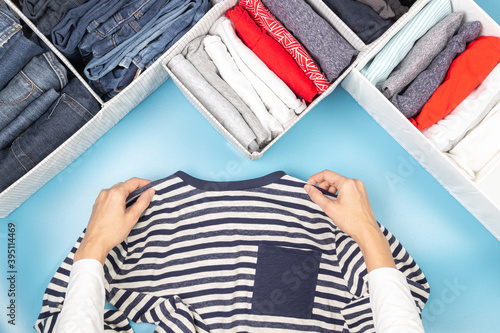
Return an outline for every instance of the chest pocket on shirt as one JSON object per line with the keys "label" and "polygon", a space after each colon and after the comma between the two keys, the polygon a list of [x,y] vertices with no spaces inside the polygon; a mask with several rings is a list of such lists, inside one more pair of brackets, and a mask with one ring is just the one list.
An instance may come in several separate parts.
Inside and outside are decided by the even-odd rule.
{"label": "chest pocket on shirt", "polygon": [[317,280],[321,255],[319,251],[309,251],[260,244],[258,250],[257,264],[253,291],[252,306],[252,313],[262,315],[271,315],[307,319],[311,318]]}

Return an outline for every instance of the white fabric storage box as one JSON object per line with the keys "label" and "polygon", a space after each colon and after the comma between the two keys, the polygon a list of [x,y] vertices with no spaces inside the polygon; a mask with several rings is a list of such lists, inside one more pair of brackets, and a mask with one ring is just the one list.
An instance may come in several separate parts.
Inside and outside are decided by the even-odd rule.
{"label": "white fabric storage box", "polygon": [[[391,37],[385,36],[380,44],[366,55],[362,59],[341,84],[371,116],[397,141],[467,209],[496,237],[500,240],[500,156],[496,156],[484,169],[479,172],[474,182],[453,162],[430,142],[389,100],[384,97],[382,93],[361,74],[360,70],[372,59],[385,43],[389,41]],[[481,35],[492,36],[500,36],[500,27],[476,4],[471,0],[451,0],[453,11],[465,11],[465,21],[472,21],[479,20],[482,25]]]}
{"label": "white fabric storage box", "polygon": [[[12,12],[21,17],[22,23],[28,25],[51,49],[66,66],[71,71],[76,75],[93,94],[102,106],[100,111],[78,131],[31,170],[0,194],[0,217],[5,217],[78,157],[127,114],[169,78],[167,72],[161,68],[162,59],[168,55],[168,51],[120,93],[109,101],[105,103],[97,96],[71,64],[38,30],[35,25],[26,18],[18,7],[10,0],[5,0]],[[215,0],[210,2],[214,4]]]}
{"label": "white fabric storage box", "polygon": [[187,98],[212,125],[235,147],[247,158],[251,160],[255,160],[259,158],[296,123],[336,88],[341,81],[367,56],[373,52],[378,52],[383,46],[383,42],[389,39],[393,36],[414,16],[422,9],[429,0],[418,0],[411,6],[410,10],[391,26],[379,39],[366,46],[353,31],[336,15],[330,9],[322,0],[305,0],[313,9],[333,27],[356,49],[360,52],[355,60],[331,85],[324,93],[316,97],[313,101],[299,116],[296,120],[259,152],[250,152],[237,141],[199,101],[177,78],[170,70],[167,65],[170,60],[176,55],[180,53],[189,42],[198,36],[207,34],[212,24],[228,10],[237,4],[239,0],[218,0],[212,11],[201,20],[198,25],[185,35],[171,50],[168,56],[163,57],[163,64],[169,75]]}
{"label": "white fabric storage box", "polygon": [[[325,97],[332,92],[341,81],[358,62],[359,55],[353,63],[347,68],[343,72],[330,86],[324,93],[316,97],[304,111],[279,135],[270,142],[259,152],[250,152],[237,141],[220,123],[178,79],[170,70],[167,65],[170,60],[176,55],[182,52],[183,49],[190,41],[199,36],[207,34],[210,28],[217,19],[225,14],[227,10],[235,6],[239,0],[224,0],[218,2],[212,9],[212,11],[203,17],[197,26],[190,31],[177,43],[163,60],[163,64],[168,74],[187,98],[212,125],[235,147],[247,158],[251,160],[255,160],[259,158],[296,123]],[[332,26],[337,27],[336,30],[355,48],[359,51],[364,47],[359,44],[359,38],[351,31],[337,18],[331,18],[332,22],[328,21]],[[326,13],[325,6],[321,0],[304,0],[309,4],[321,15]],[[335,20],[335,25],[331,24]],[[330,14],[334,13],[328,10]],[[320,8],[322,12],[317,9]]]}
{"label": "white fabric storage box", "polygon": [[[204,17],[192,30],[182,38],[165,54],[117,96],[105,103],[94,93],[102,108],[96,116],[63,144],[21,178],[0,194],[0,217],[5,217],[27,199],[47,182],[77,158],[107,131],[151,93],[169,78],[168,72],[160,68],[161,64],[171,58],[170,54],[179,53],[188,41],[208,30],[210,26],[206,26]],[[373,49],[387,36],[393,36],[428,0],[417,0],[408,13],[399,20],[380,38],[367,47],[321,0],[306,0],[310,5],[358,50],[362,51],[355,62],[339,77],[323,95],[316,98],[295,122],[297,121],[332,91],[357,63],[367,51]],[[249,159],[257,159],[292,126],[288,127],[280,136],[275,138],[262,152],[251,154],[243,147],[225,130],[189,92],[182,88],[181,89],[188,98],[215,127]],[[77,72],[70,63],[38,30],[34,24],[29,21],[11,0],[5,0],[11,10],[21,17],[23,24],[27,24],[52,50],[67,67],[93,92],[82,77]],[[212,17],[213,22],[227,10],[235,5],[238,0],[210,0],[214,7],[207,13],[206,18]],[[175,80],[176,84],[180,86],[179,81]],[[213,12],[219,13],[214,16]]]}

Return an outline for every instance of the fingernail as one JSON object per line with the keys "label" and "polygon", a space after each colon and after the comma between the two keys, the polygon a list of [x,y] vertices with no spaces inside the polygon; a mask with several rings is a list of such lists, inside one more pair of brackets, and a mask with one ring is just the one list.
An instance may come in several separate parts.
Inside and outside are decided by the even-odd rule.
{"label": "fingernail", "polygon": [[305,190],[308,194],[310,190],[310,185],[308,184],[307,183],[304,187]]}
{"label": "fingernail", "polygon": [[151,188],[148,190],[150,198],[152,199],[155,193],[155,190],[152,188]]}

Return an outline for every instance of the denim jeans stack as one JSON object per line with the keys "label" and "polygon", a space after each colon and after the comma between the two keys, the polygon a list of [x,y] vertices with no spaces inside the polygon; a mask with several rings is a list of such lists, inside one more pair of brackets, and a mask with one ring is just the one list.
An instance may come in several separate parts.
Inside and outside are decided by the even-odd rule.
{"label": "denim jeans stack", "polygon": [[[106,101],[116,95],[154,63],[209,11],[210,0],[20,0],[8,3],[12,8],[0,4],[0,193],[12,185],[30,171],[42,180],[53,165],[60,163],[55,159],[64,150],[63,143],[72,144],[68,139],[86,124],[92,129],[95,123],[88,123],[101,109],[102,100],[94,98],[98,93]],[[19,20],[20,12],[38,28],[30,36],[31,30],[22,26]],[[73,75],[75,70],[87,78],[91,89]],[[57,48],[70,62],[61,61],[52,51]],[[38,36],[45,35],[53,45],[45,45]],[[110,107],[112,114],[120,115],[123,111]],[[157,74],[154,79],[158,81],[163,77]],[[102,125],[108,126],[107,120]]]}
{"label": "denim jeans stack", "polygon": [[22,33],[22,28],[19,21],[4,4],[0,9],[0,66],[2,73],[0,80],[0,193],[40,162],[80,128],[99,111],[100,106],[87,89],[76,79],[69,80],[67,70],[52,52],[44,52],[43,48],[25,37]]}
{"label": "denim jeans stack", "polygon": [[[51,32],[52,43],[78,68],[82,70],[94,90],[106,101],[115,96],[151,65],[191,28],[195,25],[210,8],[209,0],[89,0],[69,10]],[[23,12],[33,12],[33,8],[48,8],[51,6],[35,4],[48,2],[57,3],[62,0],[25,0],[23,4]],[[47,20],[40,20],[39,22],[45,29]],[[83,2],[80,0],[74,0],[70,3]]]}

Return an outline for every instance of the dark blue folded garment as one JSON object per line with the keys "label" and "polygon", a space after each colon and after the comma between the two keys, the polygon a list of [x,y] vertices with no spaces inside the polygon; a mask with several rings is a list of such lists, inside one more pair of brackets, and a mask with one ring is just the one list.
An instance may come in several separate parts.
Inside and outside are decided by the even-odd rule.
{"label": "dark blue folded garment", "polygon": [[394,22],[390,19],[383,19],[368,5],[352,0],[323,0],[326,5],[353,31],[354,31],[365,44],[369,44],[382,35]]}

